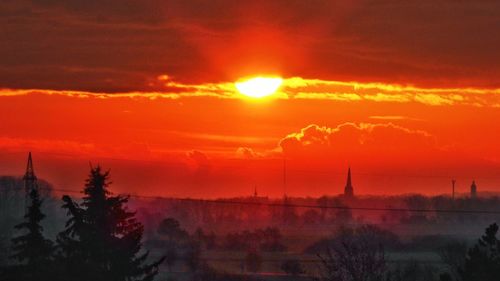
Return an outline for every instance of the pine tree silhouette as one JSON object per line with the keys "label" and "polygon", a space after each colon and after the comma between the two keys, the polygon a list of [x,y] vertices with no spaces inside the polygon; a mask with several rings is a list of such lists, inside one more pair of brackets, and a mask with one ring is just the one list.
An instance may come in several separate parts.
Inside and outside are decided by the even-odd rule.
{"label": "pine tree silhouette", "polygon": [[462,272],[463,281],[475,281],[479,280],[484,281],[495,281],[500,280],[500,242],[496,236],[499,228],[496,223],[491,225],[486,229],[485,233],[474,247],[470,249]]}
{"label": "pine tree silhouette", "polygon": [[43,229],[40,223],[45,217],[41,210],[42,202],[37,189],[33,188],[30,192],[30,205],[27,212],[24,217],[25,221],[15,226],[16,229],[26,233],[12,239],[13,249],[14,254],[10,257],[18,261],[19,265],[10,267],[10,270],[17,280],[48,280],[50,272],[51,258],[54,247],[52,242],[44,237],[42,233]]}
{"label": "pine tree silhouette", "polygon": [[91,280],[124,281],[141,280],[146,281],[153,280],[158,272],[158,266],[163,262],[164,257],[150,264],[145,264],[148,257],[149,252],[141,252],[141,241],[143,233],[143,226],[135,217],[135,213],[128,211],[125,205],[130,198],[123,196],[110,196],[108,189],[109,183],[109,172],[102,172],[98,165],[91,170],[84,189],[84,196],[81,205],[75,202],[68,196],[63,196],[64,207],[68,212],[70,218],[66,224],[66,229],[58,235],[58,242],[61,248],[61,261],[65,263],[67,280]]}

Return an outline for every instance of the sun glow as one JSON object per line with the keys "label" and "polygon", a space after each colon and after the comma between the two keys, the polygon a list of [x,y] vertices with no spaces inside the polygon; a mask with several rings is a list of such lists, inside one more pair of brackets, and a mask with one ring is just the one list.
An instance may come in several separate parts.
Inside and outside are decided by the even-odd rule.
{"label": "sun glow", "polygon": [[256,98],[260,98],[268,96],[274,94],[278,89],[282,83],[284,79],[277,77],[257,77],[246,80],[241,81],[235,83],[237,90],[242,94],[249,97]]}

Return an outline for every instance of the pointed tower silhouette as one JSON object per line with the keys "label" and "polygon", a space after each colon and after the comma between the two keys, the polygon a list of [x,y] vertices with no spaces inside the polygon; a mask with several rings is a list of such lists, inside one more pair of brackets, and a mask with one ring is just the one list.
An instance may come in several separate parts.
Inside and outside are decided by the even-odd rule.
{"label": "pointed tower silhouette", "polygon": [[471,185],[470,192],[471,199],[472,198],[474,199],[477,198],[477,187],[474,179]]}
{"label": "pointed tower silhouette", "polygon": [[344,197],[349,198],[353,198],[354,196],[354,192],[351,180],[351,172],[350,167],[349,165],[347,178],[346,185],[344,191]]}
{"label": "pointed tower silhouette", "polygon": [[31,152],[29,152],[26,170],[25,174],[23,178],[25,191],[25,210],[27,211],[29,203],[29,195],[31,191],[31,190],[36,189],[38,188],[37,183],[37,177],[35,176]]}

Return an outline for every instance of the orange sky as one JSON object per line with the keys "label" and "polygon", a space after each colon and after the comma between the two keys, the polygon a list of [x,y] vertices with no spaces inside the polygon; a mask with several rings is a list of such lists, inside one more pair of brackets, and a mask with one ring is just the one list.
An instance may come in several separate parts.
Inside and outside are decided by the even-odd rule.
{"label": "orange sky", "polygon": [[[218,197],[251,194],[255,185],[263,195],[281,196],[285,190],[282,183],[283,157],[288,159],[287,193],[293,196],[314,196],[340,193],[343,188],[347,166],[352,166],[355,192],[362,194],[390,194],[416,192],[432,194],[449,192],[452,178],[456,178],[458,190],[465,192],[474,178],[480,190],[500,191],[500,151],[497,140],[500,136],[500,75],[499,37],[494,35],[500,26],[499,4],[491,1],[410,3],[358,1],[296,1],[217,1],[209,5],[202,1],[112,1],[22,1],[0,2],[0,27],[4,36],[0,48],[0,173],[21,175],[28,150],[33,151],[37,173],[60,188],[80,190],[90,161],[111,168],[116,191],[158,195]],[[237,93],[233,82],[242,77],[262,74],[278,75],[285,79],[279,92],[268,98],[254,101]]]}

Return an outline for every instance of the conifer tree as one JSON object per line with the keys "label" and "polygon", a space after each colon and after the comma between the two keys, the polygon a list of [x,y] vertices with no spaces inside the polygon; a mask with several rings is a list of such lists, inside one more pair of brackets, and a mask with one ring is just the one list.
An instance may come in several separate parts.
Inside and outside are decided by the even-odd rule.
{"label": "conifer tree", "polygon": [[70,217],[66,225],[66,229],[60,233],[58,240],[61,250],[61,259],[65,264],[67,278],[74,280],[99,280],[112,281],[153,280],[158,271],[158,267],[163,260],[162,258],[150,264],[145,264],[149,252],[141,252],[141,241],[143,233],[143,225],[135,219],[135,212],[130,212],[125,206],[129,199],[125,196],[111,196],[108,190],[109,183],[109,172],[102,172],[98,165],[91,170],[84,189],[84,196],[81,204],[76,203],[68,196],[63,196],[64,206]]}
{"label": "conifer tree", "polygon": [[496,223],[491,225],[486,229],[485,233],[474,247],[469,250],[462,273],[463,281],[475,281],[479,280],[484,281],[495,281],[500,280],[500,241],[496,236],[499,229],[498,225]]}
{"label": "conifer tree", "polygon": [[42,202],[38,190],[34,187],[30,192],[30,204],[24,217],[25,221],[15,226],[16,229],[25,233],[12,239],[13,251],[11,258],[17,261],[19,265],[14,266],[10,269],[18,280],[48,280],[50,272],[51,260],[53,249],[53,242],[43,237],[43,228],[40,224],[45,217],[41,210]]}

